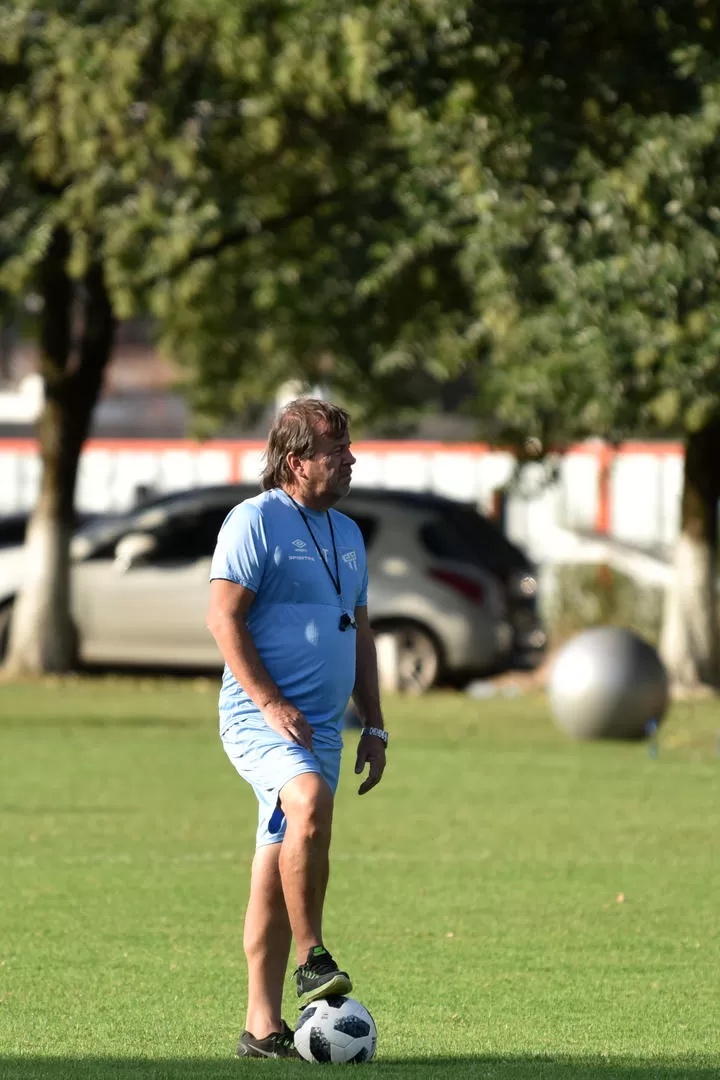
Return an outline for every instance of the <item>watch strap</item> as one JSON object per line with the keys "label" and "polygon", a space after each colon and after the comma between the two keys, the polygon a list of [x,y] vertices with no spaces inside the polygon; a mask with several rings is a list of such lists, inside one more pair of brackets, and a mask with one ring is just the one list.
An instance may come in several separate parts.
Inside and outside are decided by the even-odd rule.
{"label": "watch strap", "polygon": [[370,735],[380,738],[386,747],[389,739],[388,732],[383,729],[372,727],[363,727],[361,731],[361,736]]}

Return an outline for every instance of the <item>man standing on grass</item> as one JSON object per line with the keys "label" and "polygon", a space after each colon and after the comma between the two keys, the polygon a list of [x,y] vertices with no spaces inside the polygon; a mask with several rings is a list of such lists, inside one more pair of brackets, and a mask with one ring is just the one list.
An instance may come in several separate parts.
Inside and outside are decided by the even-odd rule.
{"label": "man standing on grass", "polygon": [[226,661],[219,704],[222,745],[239,774],[251,784],[259,801],[259,824],[244,931],[244,946],[248,967],[248,1003],[246,1025],[237,1048],[240,1057],[297,1057],[290,1028],[281,1017],[282,990],[293,936],[298,958],[296,978],[299,1007],[331,994],[349,994],[353,985],[323,944],[322,915],[328,877],[333,801],[339,774],[344,710],[352,694],[365,725],[360,736],[354,772],[370,771],[358,790],[362,795],[381,781],[387,741],[381,712],[375,647],[367,612],[367,570],[363,539],[355,522],[331,508],[349,491],[354,458],[350,449],[347,412],[323,401],[304,399],[286,405],[269,434],[261,494],[236,506],[222,526],[213,560],[208,625]]}

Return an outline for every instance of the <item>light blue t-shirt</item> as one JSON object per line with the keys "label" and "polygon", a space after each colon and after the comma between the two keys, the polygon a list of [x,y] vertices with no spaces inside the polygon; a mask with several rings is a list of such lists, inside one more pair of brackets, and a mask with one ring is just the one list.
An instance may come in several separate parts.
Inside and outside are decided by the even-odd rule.
{"label": "light blue t-shirt", "polygon": [[[355,684],[356,630],[340,630],[341,615],[367,603],[367,565],[362,535],[356,523],[338,511],[321,512],[302,507],[307,523],[286,492],[278,487],[243,502],[231,510],[220,531],[212,563],[210,579],[228,579],[256,592],[246,622],[264,666],[285,697],[301,710],[310,723],[319,744],[340,747],[343,715]],[[259,711],[226,665],[220,695],[220,718],[221,732],[237,720],[262,719]],[[337,580],[329,515],[331,514],[341,591],[340,596],[317,548],[323,551],[328,566]]]}

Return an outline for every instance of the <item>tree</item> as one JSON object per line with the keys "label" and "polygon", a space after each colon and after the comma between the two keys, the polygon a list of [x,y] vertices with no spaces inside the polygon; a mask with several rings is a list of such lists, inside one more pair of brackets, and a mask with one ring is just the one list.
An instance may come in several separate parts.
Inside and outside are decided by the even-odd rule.
{"label": "tree", "polygon": [[[429,48],[418,73],[414,105],[402,118],[413,144],[413,168],[405,186],[403,239],[373,275],[378,287],[391,285],[399,250],[409,262],[421,248],[422,229],[433,222],[439,257],[449,250],[460,279],[454,323],[445,322],[441,334],[451,325],[477,384],[476,412],[494,411],[499,427],[517,444],[534,435],[548,448],[588,435],[602,435],[615,442],[635,433],[683,435],[688,443],[674,589],[669,591],[662,647],[673,681],[685,685],[718,680],[715,581],[717,565],[717,504],[720,491],[720,170],[720,68],[716,51],[717,5],[709,3],[683,4],[668,0],[649,9],[636,0],[590,4],[471,4],[454,7],[455,45]],[[424,334],[434,334],[432,313]]]}
{"label": "tree", "polygon": [[[720,132],[720,71],[713,42],[714,18],[709,5],[683,6],[667,3],[633,35],[625,26],[615,60],[621,74],[587,69],[599,83],[606,106],[593,108],[588,94],[583,102],[590,121],[573,157],[573,169],[543,193],[548,204],[531,235],[538,258],[531,259],[530,287],[515,273],[517,313],[492,329],[492,387],[506,418],[533,426],[543,438],[602,433],[615,441],[633,433],[685,434],[686,454],[680,537],[676,548],[674,584],[668,593],[661,647],[672,681],[682,686],[718,683],[717,577],[717,507],[720,494],[720,328],[718,136]],[[599,130],[604,134],[599,148],[592,136]],[[621,85],[632,71],[632,86]],[[640,6],[629,5],[632,20]],[[507,312],[508,293],[501,308]]]}
{"label": "tree", "polygon": [[335,378],[346,388],[354,382],[374,405],[391,390],[396,401],[417,367],[438,377],[465,369],[475,373],[478,414],[493,410],[500,430],[518,444],[535,434],[547,448],[584,435],[603,435],[616,443],[632,433],[683,435],[688,444],[674,587],[669,591],[662,649],[674,683],[717,682],[717,504],[720,491],[720,284],[717,273],[720,253],[720,62],[716,59],[717,5],[666,0],[649,10],[640,0],[507,4],[491,3],[432,4],[409,18],[396,3],[377,3],[356,28],[357,39],[378,84],[368,95],[386,115],[391,134],[381,138],[398,155],[383,176],[378,199],[333,243],[314,225],[328,258],[308,264],[316,276],[306,295],[337,298],[328,346],[336,357]]}
{"label": "tree", "polygon": [[[76,468],[118,319],[140,309],[154,314],[166,345],[185,366],[188,393],[201,419],[259,399],[290,373],[324,380],[374,414],[416,408],[439,380],[462,370],[476,379],[478,409],[516,439],[537,434],[545,445],[593,433],[619,439],[636,430],[688,433],[686,483],[674,622],[671,672],[683,682],[714,677],[714,560],[717,487],[716,422],[720,414],[717,359],[718,145],[720,74],[715,56],[716,4],[665,0],[649,10],[641,0],[535,3],[378,0],[372,3],[309,1],[133,0],[118,13],[106,0],[20,1],[0,15],[0,289],[18,296],[31,289],[42,298],[41,337],[47,404],[40,428],[44,486],[29,534],[41,572],[23,592],[14,621],[9,663],[34,671],[69,664],[68,549]],[[686,588],[688,564],[700,585]]]}
{"label": "tree", "polygon": [[384,56],[401,4],[379,4],[372,34],[364,4],[347,3],[341,15],[331,2],[196,0],[133,0],[118,7],[105,0],[20,1],[0,11],[0,290],[15,299],[32,292],[40,300],[39,337],[46,402],[38,427],[42,469],[41,493],[29,527],[28,544],[33,571],[15,604],[7,666],[13,672],[63,671],[73,663],[69,562],[76,474],[120,318],[139,311],[154,315],[165,343],[186,367],[188,391],[201,419],[261,398],[292,373],[316,377],[332,353],[333,378],[376,408],[419,397],[423,365],[415,353],[392,357],[397,328],[413,317],[407,294],[390,321],[358,288],[372,258],[367,250],[396,220],[393,187],[407,155],[394,132],[388,105],[403,89],[380,95],[378,74],[391,61]]}

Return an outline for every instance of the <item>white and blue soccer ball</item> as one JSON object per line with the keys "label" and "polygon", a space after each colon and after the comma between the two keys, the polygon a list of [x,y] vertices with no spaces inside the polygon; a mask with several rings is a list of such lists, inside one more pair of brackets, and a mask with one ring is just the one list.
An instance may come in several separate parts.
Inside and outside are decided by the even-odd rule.
{"label": "white and blue soccer ball", "polygon": [[377,1038],[375,1023],[367,1009],[359,1002],[346,996],[332,996],[311,1002],[300,1014],[294,1035],[295,1047],[304,1060],[314,1063],[356,1063],[369,1062],[375,1053]]}

